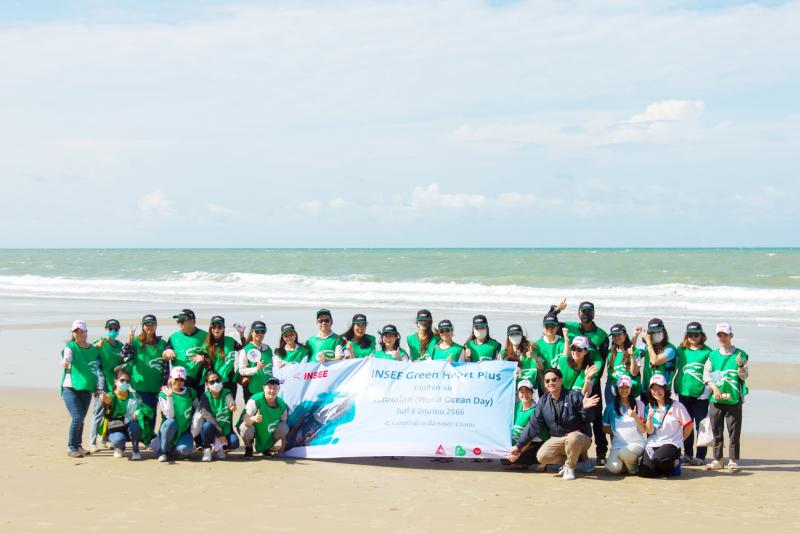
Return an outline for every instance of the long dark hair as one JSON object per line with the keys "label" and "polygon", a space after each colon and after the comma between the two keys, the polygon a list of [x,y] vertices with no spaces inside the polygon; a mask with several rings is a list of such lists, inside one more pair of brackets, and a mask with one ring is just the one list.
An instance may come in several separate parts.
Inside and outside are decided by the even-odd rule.
{"label": "long dark hair", "polygon": [[[390,350],[398,350],[400,347],[400,337],[398,336],[394,336],[396,337],[395,346],[389,349]],[[381,335],[381,339],[379,343],[381,350],[385,352],[387,350],[384,342],[383,341],[383,335]]]}
{"label": "long dark hair", "polygon": [[[507,360],[514,361],[519,361],[513,347],[513,345],[509,339],[507,338],[505,346],[501,354],[502,358]],[[525,335],[523,333],[522,340],[518,346],[521,356],[527,353],[530,347],[530,343]]]}
{"label": "long dark hair", "polygon": [[[347,341],[351,341],[355,339],[354,326],[355,326],[352,322],[350,327],[343,333],[341,337]],[[356,339],[358,346],[364,349],[369,348],[370,342],[365,330],[365,334],[360,338]]]}
{"label": "long dark hair", "polygon": [[[424,354],[427,350],[430,343],[434,337],[438,337],[438,331],[435,331],[432,326],[433,321],[431,320],[424,331],[426,334],[426,338],[424,341],[419,338],[419,328],[416,334],[418,339],[420,343],[420,354]],[[429,311],[425,309],[417,311],[417,315],[424,314],[431,315]],[[419,322],[417,320],[417,325]]]}
{"label": "long dark hair", "polygon": [[575,361],[571,353],[567,359],[567,363],[571,368],[576,369],[584,370],[590,365],[592,361],[589,357],[589,350],[587,349],[580,368],[576,367]]}
{"label": "long dark hair", "polygon": [[[148,335],[144,329],[144,325],[142,325],[142,329],[137,338],[143,346],[149,345],[156,345],[159,338],[156,334],[155,328],[151,340]],[[157,324],[156,327],[157,329]]]}
{"label": "long dark hair", "polygon": [[[279,341],[279,346],[275,350],[275,355],[282,357],[286,356],[286,341],[284,340],[284,336],[287,332],[281,334]],[[299,348],[305,347],[305,345],[299,341],[299,336],[296,331],[294,331],[296,338],[295,345]]]}
{"label": "long dark hair", "polygon": [[204,350],[210,358],[214,359],[218,357],[218,352],[223,357],[225,356],[224,351],[224,345],[225,337],[224,328],[222,334],[218,340],[213,338],[210,328],[209,330],[203,344]]}
{"label": "long dark hair", "polygon": [[659,343],[653,343],[653,348],[656,354],[660,354],[662,352],[669,342],[669,336],[666,328],[662,329],[663,336],[663,340]]}
{"label": "long dark hair", "polygon": [[[690,344],[688,334],[685,334],[680,346],[684,349],[690,349]],[[700,332],[700,344],[702,348],[706,346],[707,338],[705,332]]]}
{"label": "long dark hair", "polygon": [[[667,386],[656,386],[661,387],[664,392],[664,402],[665,406],[669,406],[672,401],[671,396],[671,389]],[[654,396],[649,392],[652,385],[648,387],[647,394],[648,392],[647,399],[649,404],[654,407],[657,406],[657,402]]]}
{"label": "long dark hair", "polygon": [[[618,386],[612,386],[612,390],[614,398],[614,409],[618,416],[622,416],[622,407],[619,392]],[[632,386],[628,388],[631,390],[628,397],[628,401],[632,410],[637,413],[636,397],[633,394]]]}
{"label": "long dark hair", "polygon": [[[486,328],[487,332],[487,336],[486,337],[481,343],[485,343],[493,339],[491,336],[489,327],[487,324]],[[476,339],[474,335],[474,328],[471,328],[469,337],[466,339],[465,344]]]}
{"label": "long dark hair", "polygon": [[616,352],[619,348],[623,349],[623,365],[626,369],[630,369],[629,368],[631,357],[628,350],[633,345],[627,332],[624,332],[625,336],[625,339],[621,348],[613,342],[613,336],[611,339],[611,345],[609,348],[609,355],[613,358]]}

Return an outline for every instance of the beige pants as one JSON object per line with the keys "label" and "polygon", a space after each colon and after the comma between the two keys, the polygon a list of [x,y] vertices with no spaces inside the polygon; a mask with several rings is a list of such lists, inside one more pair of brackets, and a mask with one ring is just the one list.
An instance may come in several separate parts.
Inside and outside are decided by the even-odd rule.
{"label": "beige pants", "polygon": [[[289,428],[287,424],[281,421],[273,432],[274,444],[270,449],[271,452],[278,452],[283,445],[283,442],[288,434]],[[243,422],[239,428],[240,434],[242,437],[246,447],[252,447],[255,439],[255,430],[254,426],[248,426]]]}
{"label": "beige pants", "polygon": [[591,444],[591,438],[578,431],[574,431],[562,437],[551,437],[542,445],[537,454],[537,459],[540,464],[563,464],[571,468],[575,468],[579,458],[583,454],[587,452]]}

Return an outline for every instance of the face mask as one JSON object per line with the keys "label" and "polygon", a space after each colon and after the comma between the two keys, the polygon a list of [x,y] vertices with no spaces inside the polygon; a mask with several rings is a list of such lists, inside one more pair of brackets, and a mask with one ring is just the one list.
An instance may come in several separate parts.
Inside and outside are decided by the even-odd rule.
{"label": "face mask", "polygon": [[476,339],[482,340],[486,339],[487,335],[488,335],[488,331],[484,329],[478,330],[480,329],[473,329],[473,332]]}
{"label": "face mask", "polygon": [[112,340],[117,338],[119,334],[119,330],[110,330],[108,331],[107,332],[107,337]]}
{"label": "face mask", "polygon": [[124,392],[129,391],[130,388],[130,384],[126,382],[117,382],[116,386],[119,391]]}
{"label": "face mask", "polygon": [[429,323],[425,322],[419,322],[417,323],[418,329],[425,330],[430,326]]}
{"label": "face mask", "polygon": [[654,343],[660,343],[664,340],[664,336],[663,332],[657,332],[659,333],[654,333],[652,337]]}
{"label": "face mask", "polygon": [[222,387],[223,387],[222,383],[213,383],[215,384],[211,384],[208,386],[211,391],[213,392],[217,392],[221,391]]}
{"label": "face mask", "polygon": [[522,340],[522,336],[520,335],[512,335],[514,336],[509,336],[509,339],[513,345],[518,345],[520,344]]}

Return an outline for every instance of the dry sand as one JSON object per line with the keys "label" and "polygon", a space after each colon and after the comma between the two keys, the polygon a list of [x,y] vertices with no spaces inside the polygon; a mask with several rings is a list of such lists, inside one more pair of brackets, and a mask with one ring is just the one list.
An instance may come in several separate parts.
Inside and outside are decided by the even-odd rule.
{"label": "dry sand", "polygon": [[209,531],[227,532],[238,531],[357,532],[361,531],[414,532],[520,532],[551,528],[576,532],[628,532],[645,529],[649,532],[744,532],[749,531],[800,532],[800,508],[797,503],[800,480],[800,437],[746,435],[743,439],[743,473],[708,473],[699,468],[685,468],[682,478],[649,480],[608,476],[600,469],[567,483],[552,474],[507,472],[497,463],[456,462],[437,465],[426,459],[365,459],[332,461],[279,459],[244,461],[238,452],[229,460],[203,464],[198,459],[160,465],[148,451],[141,462],[113,458],[110,451],[102,451],[82,459],[69,459],[65,453],[68,415],[55,390],[0,388],[0,423],[3,429],[0,462],[0,532],[161,532],[164,527],[180,532]]}

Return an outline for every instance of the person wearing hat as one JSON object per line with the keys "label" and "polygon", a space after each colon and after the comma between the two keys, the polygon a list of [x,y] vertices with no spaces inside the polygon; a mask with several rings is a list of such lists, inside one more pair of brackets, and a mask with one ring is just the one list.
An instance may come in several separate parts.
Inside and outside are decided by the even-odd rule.
{"label": "person wearing hat", "polygon": [[[515,406],[512,433],[512,445],[516,445],[521,434],[528,424],[536,409],[536,405],[533,397],[534,389],[534,385],[529,379],[523,379],[517,384],[518,400]],[[549,437],[546,430],[542,430],[538,436],[534,437],[530,444],[525,449],[517,460],[512,463],[507,461],[503,462],[511,465],[520,469],[526,469],[530,466],[538,463],[536,455],[540,447]],[[540,470],[544,470],[545,466],[541,466]]]}
{"label": "person wearing hat", "polygon": [[142,442],[147,444],[155,433],[155,417],[159,393],[163,384],[162,380],[164,369],[168,369],[169,365],[163,355],[166,348],[166,342],[162,337],[157,335],[157,317],[152,314],[146,314],[141,321],[142,332],[137,336],[135,326],[131,329],[127,341],[123,346],[121,352],[124,361],[131,378],[131,387],[138,395],[142,403],[150,408],[151,417],[141,417],[139,421]]}
{"label": "person wearing hat", "polygon": [[627,473],[633,475],[638,473],[640,460],[643,454],[646,441],[644,435],[646,430],[643,416],[645,412],[644,404],[638,398],[633,389],[633,381],[631,377],[625,374],[620,374],[616,380],[611,402],[607,404],[603,416],[603,427],[605,432],[611,436],[611,448],[605,468],[612,474],[622,474]]}
{"label": "person wearing hat", "polygon": [[613,387],[621,376],[628,376],[631,380],[631,386],[633,397],[639,397],[641,390],[639,380],[640,370],[634,352],[634,348],[642,331],[642,327],[636,328],[633,340],[629,337],[624,324],[615,324],[609,330],[610,341],[609,354],[607,361],[608,373],[604,394],[606,404],[614,403],[613,392]]}
{"label": "person wearing hat", "polygon": [[[542,431],[547,431],[549,437],[540,447],[536,455],[537,461],[541,464],[564,464],[561,473],[564,480],[574,480],[579,460],[585,456],[591,444],[591,423],[596,416],[596,407],[599,402],[599,395],[585,396],[578,391],[563,388],[563,374],[556,368],[548,368],[542,373],[546,391],[537,402],[535,410],[510,451],[508,459],[512,463],[516,463],[529,447],[533,446],[534,439],[542,436]],[[590,460],[582,464],[584,470],[589,471],[594,467]]]}
{"label": "person wearing hat", "polygon": [[505,347],[501,351],[498,357],[503,360],[517,362],[518,367],[517,372],[517,377],[518,383],[522,380],[529,380],[537,391],[541,391],[542,387],[539,374],[543,368],[543,362],[525,336],[523,328],[518,324],[512,324],[507,327],[507,335]]}
{"label": "person wearing hat", "polygon": [[205,390],[200,397],[199,408],[195,415],[192,431],[200,435],[203,448],[202,462],[211,462],[214,455],[218,459],[224,459],[227,451],[236,450],[239,446],[238,436],[233,430],[233,414],[236,410],[235,398],[232,392],[224,386],[222,377],[217,370],[211,370],[206,373],[205,382]]}
{"label": "person wearing hat", "polygon": [[236,360],[238,352],[242,349],[242,345],[235,338],[225,335],[225,321],[224,317],[218,315],[211,317],[208,333],[203,345],[203,351],[209,359],[211,368],[219,374],[226,389],[230,391],[233,397],[236,397],[238,389]]}
{"label": "person wearing hat", "polygon": [[472,322],[472,330],[464,345],[464,360],[468,362],[477,362],[497,359],[501,347],[500,343],[491,337],[489,328],[488,321],[485,315],[474,315]]}
{"label": "person wearing hat", "polygon": [[693,430],[693,422],[685,407],[677,400],[672,399],[670,387],[664,375],[656,374],[651,377],[649,384],[649,401],[646,406],[644,418],[647,437],[645,449],[639,471],[639,476],[649,478],[664,476],[680,475],[680,452],[684,441]]}
{"label": "person wearing hat", "polygon": [[273,368],[280,368],[287,364],[305,363],[309,361],[309,351],[306,345],[299,342],[297,332],[293,324],[287,323],[281,326],[281,335],[278,348],[276,348],[273,359]]}
{"label": "person wearing hat", "polygon": [[[124,368],[123,359],[121,353],[123,343],[117,340],[120,330],[120,322],[115,319],[108,319],[105,323],[105,335],[92,343],[100,350],[100,365],[103,375],[104,390],[108,392],[112,390],[114,386],[116,371]],[[93,418],[93,423],[90,427],[89,446],[91,450],[95,448],[98,435],[97,429],[104,419],[105,407],[101,396],[97,396],[94,401]],[[103,440],[102,445],[106,449],[112,445],[108,442]]]}
{"label": "person wearing hat", "polygon": [[99,395],[103,390],[103,380],[100,365],[100,349],[87,342],[87,336],[88,328],[85,321],[77,320],[72,322],[71,337],[62,351],[60,388],[62,397],[71,419],[68,432],[68,457],[82,457],[90,453],[81,446],[84,423],[93,395]]}
{"label": "person wearing hat", "polygon": [[547,313],[543,319],[543,335],[535,341],[536,352],[543,361],[546,367],[555,366],[558,359],[564,350],[564,341],[562,337],[560,328],[561,324],[558,317],[555,313]]}
{"label": "person wearing hat", "polygon": [[253,395],[247,402],[241,418],[238,424],[240,433],[245,444],[245,458],[252,458],[254,451],[269,456],[282,453],[286,446],[286,439],[289,429],[287,424],[288,414],[288,406],[278,395],[280,388],[280,380],[271,376],[265,383],[262,391]]}
{"label": "person wearing hat", "polygon": [[239,352],[237,366],[238,372],[243,389],[243,395],[246,403],[253,395],[261,392],[268,378],[272,377],[273,361],[273,352],[270,346],[263,341],[267,330],[266,324],[262,321],[254,321],[251,326],[248,338],[248,342]]}
{"label": "person wearing hat", "polygon": [[[593,390],[593,384],[597,377],[601,363],[590,352],[590,343],[588,338],[579,335],[565,348],[563,354],[558,358],[555,367],[559,369],[563,379],[564,389],[580,391],[587,395]],[[566,327],[564,329],[564,337],[568,336]]]}
{"label": "person wearing hat", "polygon": [[440,340],[425,358],[432,360],[446,360],[451,363],[464,361],[464,351],[463,346],[458,344],[453,341],[453,324],[449,319],[444,319],[438,322],[437,335]]}
{"label": "person wearing hat", "polygon": [[[694,422],[694,428],[698,427],[699,423],[708,416],[709,404],[709,390],[703,381],[703,375],[711,350],[706,344],[707,339],[700,322],[689,322],[686,327],[686,331],[683,340],[677,349],[676,370],[674,382],[674,388],[679,397],[680,402],[684,405]],[[698,447],[694,456],[694,449],[695,431],[684,441],[682,462],[695,466],[704,465],[707,452],[707,447]]]}
{"label": "person wearing hat", "polygon": [[742,420],[742,406],[748,391],[746,380],[749,375],[749,355],[732,344],[733,334],[731,326],[725,322],[716,326],[716,332],[720,347],[710,353],[704,369],[704,381],[711,390],[709,417],[714,437],[714,460],[706,466],[708,470],[723,469],[724,437],[724,429],[727,424],[729,443],[729,460],[726,468],[731,472],[738,472],[740,468],[738,462],[740,455],[740,439]]}
{"label": "person wearing hat", "polygon": [[140,403],[139,397],[130,387],[130,374],[125,369],[120,369],[115,374],[115,378],[112,383],[111,390],[99,396],[104,408],[103,417],[98,424],[98,431],[103,438],[108,440],[113,445],[115,458],[123,458],[126,441],[131,441],[132,449],[131,460],[140,460],[139,444],[141,432],[138,420],[139,416],[138,407]]}
{"label": "person wearing hat", "polygon": [[[669,335],[661,319],[653,318],[648,323],[646,331],[642,336],[645,345],[645,349],[639,349],[637,354],[641,361],[641,368],[642,384],[649,384],[654,375],[664,376],[667,384],[672,384],[677,354],[676,347],[669,342]],[[648,403],[647,392],[643,392],[643,401]]]}
{"label": "person wearing hat", "polygon": [[203,346],[208,333],[196,327],[196,317],[193,311],[189,309],[183,309],[173,317],[179,326],[179,330],[173,333],[169,338],[164,354],[165,359],[170,360],[172,365],[182,366],[186,371],[186,386],[192,388],[198,396],[203,387],[202,376],[206,366],[210,364],[203,352]]}
{"label": "person wearing hat", "polygon": [[432,327],[433,321],[432,315],[430,311],[426,309],[422,309],[417,312],[416,318],[417,332],[409,335],[406,339],[408,347],[408,351],[412,361],[420,360],[425,358],[440,340],[434,332]]}
{"label": "person wearing hat", "polygon": [[173,451],[181,458],[188,458],[193,450],[193,438],[191,432],[191,428],[194,412],[200,407],[195,390],[186,386],[187,376],[186,370],[180,366],[175,366],[171,369],[169,383],[162,387],[159,397],[159,406],[163,417],[158,436],[158,462],[166,462]]}
{"label": "person wearing hat", "polygon": [[389,359],[399,361],[409,361],[409,357],[406,351],[400,347],[400,335],[395,325],[389,324],[383,327],[380,331],[381,340],[377,349],[372,356],[377,359]]}
{"label": "person wearing hat", "polygon": [[376,345],[376,337],[366,333],[366,329],[368,324],[366,316],[362,314],[357,314],[353,316],[351,326],[341,335],[344,342],[343,350],[345,358],[363,358],[371,356],[374,353]]}
{"label": "person wearing hat", "polygon": [[332,330],[332,315],[329,309],[321,309],[316,312],[316,321],[318,329],[318,333],[308,338],[306,344],[310,353],[310,361],[317,362],[328,362],[338,360],[344,358],[344,340]]}

